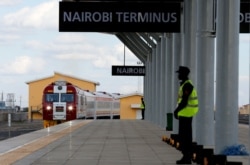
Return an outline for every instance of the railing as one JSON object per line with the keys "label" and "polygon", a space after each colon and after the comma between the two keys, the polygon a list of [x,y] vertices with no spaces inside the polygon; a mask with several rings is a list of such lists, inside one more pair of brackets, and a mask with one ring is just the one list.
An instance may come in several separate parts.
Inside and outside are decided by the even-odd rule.
{"label": "railing", "polygon": [[0,113],[14,113],[18,111],[14,108],[3,108],[1,109],[0,107]]}
{"label": "railing", "polygon": [[249,124],[249,115],[247,114],[239,114],[239,123],[242,124]]}

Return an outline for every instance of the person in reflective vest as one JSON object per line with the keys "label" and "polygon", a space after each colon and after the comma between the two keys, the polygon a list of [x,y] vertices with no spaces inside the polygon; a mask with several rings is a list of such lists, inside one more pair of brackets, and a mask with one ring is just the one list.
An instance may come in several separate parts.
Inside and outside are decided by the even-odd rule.
{"label": "person in reflective vest", "polygon": [[197,92],[188,76],[190,72],[189,68],[184,66],[180,66],[178,70],[176,71],[178,74],[178,78],[180,81],[180,85],[178,95],[177,107],[174,112],[174,117],[179,120],[179,130],[178,137],[180,145],[180,149],[183,155],[183,156],[180,160],[176,161],[176,164],[191,164],[192,156],[192,118],[197,114],[198,110],[198,101]]}
{"label": "person in reflective vest", "polygon": [[143,96],[141,99],[141,107],[140,105],[141,110],[142,120],[144,120],[145,108],[145,104]]}

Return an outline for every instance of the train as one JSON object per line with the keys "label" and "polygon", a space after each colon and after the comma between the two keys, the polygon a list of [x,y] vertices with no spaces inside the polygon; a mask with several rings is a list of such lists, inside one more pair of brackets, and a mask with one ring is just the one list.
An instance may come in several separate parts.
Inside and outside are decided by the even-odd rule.
{"label": "train", "polygon": [[66,122],[67,121],[78,119],[97,119],[102,118],[119,119],[120,115],[120,101],[118,95],[120,94],[111,94],[106,92],[100,91],[94,92],[96,91],[91,91],[82,89],[71,83],[66,81],[55,81],[45,87],[43,91],[42,101],[42,105],[43,123],[45,128],[51,126]]}

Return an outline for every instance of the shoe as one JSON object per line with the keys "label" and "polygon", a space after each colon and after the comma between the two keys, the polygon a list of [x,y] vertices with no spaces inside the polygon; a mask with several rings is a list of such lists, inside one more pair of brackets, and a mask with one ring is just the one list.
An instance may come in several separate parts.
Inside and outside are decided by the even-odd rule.
{"label": "shoe", "polygon": [[191,161],[192,160],[188,160],[182,159],[177,161],[176,160],[176,164],[192,164]]}

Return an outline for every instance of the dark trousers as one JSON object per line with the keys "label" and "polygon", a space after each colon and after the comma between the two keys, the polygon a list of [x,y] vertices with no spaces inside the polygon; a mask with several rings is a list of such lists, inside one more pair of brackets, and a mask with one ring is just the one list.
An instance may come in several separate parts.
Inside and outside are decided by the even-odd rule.
{"label": "dark trousers", "polygon": [[184,159],[191,159],[192,155],[192,117],[179,117],[179,138],[180,146],[183,156]]}
{"label": "dark trousers", "polygon": [[144,119],[145,109],[141,109],[142,119],[143,121]]}

